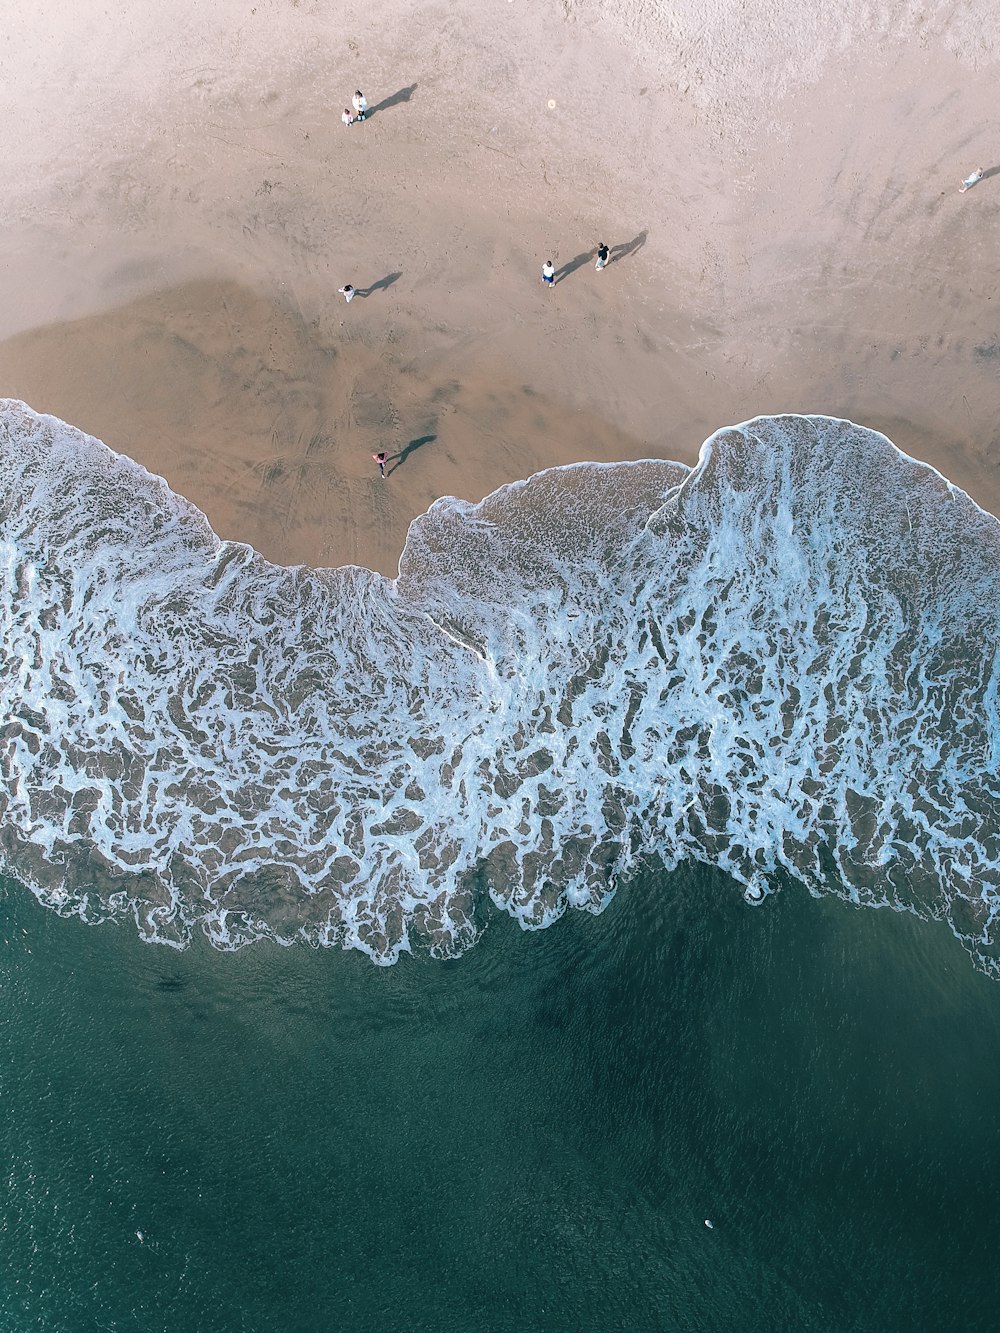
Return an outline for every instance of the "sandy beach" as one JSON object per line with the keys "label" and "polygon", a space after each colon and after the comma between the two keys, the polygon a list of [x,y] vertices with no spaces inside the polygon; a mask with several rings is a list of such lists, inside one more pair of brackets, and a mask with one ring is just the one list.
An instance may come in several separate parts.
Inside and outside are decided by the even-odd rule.
{"label": "sandy beach", "polygon": [[[167,0],[153,12],[137,0],[27,6],[17,0],[0,53],[4,189],[0,260],[7,299],[0,308],[0,393],[70,421],[158,473],[204,511],[220,536],[249,542],[278,563],[362,563],[392,575],[411,519],[444,493],[472,499],[551,464],[649,457],[692,461],[712,430],[763,412],[827,412],[877,428],[999,513],[1000,291],[994,248],[1000,209],[1000,149],[992,129],[1000,40],[986,5],[851,3],[823,16],[753,0],[736,15],[714,1],[478,0],[474,6],[272,0]],[[373,109],[365,123],[344,128],[339,115],[359,86]],[[610,267],[596,273],[592,254],[601,240],[613,248]],[[552,292],[539,281],[547,257],[560,275]],[[978,165],[986,178],[964,195],[957,186]],[[370,456],[383,448],[392,459],[383,482]],[[359,290],[350,307],[336,292],[347,281]]]}

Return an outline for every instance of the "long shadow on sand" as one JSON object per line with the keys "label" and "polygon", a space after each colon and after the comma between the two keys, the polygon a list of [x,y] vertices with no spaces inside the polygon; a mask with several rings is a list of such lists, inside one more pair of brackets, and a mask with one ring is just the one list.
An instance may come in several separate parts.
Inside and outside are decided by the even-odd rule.
{"label": "long shadow on sand", "polygon": [[648,230],[643,230],[629,242],[616,244],[611,249],[608,263],[613,263],[624,259],[633,254],[645,244],[648,234]]}
{"label": "long shadow on sand", "polygon": [[356,297],[365,298],[378,291],[386,290],[402,276],[401,272],[394,272],[384,277],[378,281],[363,289],[356,289],[355,294]]}
{"label": "long shadow on sand", "polygon": [[377,114],[399,104],[408,102],[411,98],[418,85],[415,83],[401,89],[374,106],[369,108],[366,113],[366,120],[369,120]]}
{"label": "long shadow on sand", "polygon": [[413,452],[436,439],[435,433],[411,440],[398,454],[391,456],[390,461],[394,464],[387,472],[387,476],[396,471],[407,459]]}
{"label": "long shadow on sand", "polygon": [[595,256],[597,250],[591,250],[586,252],[582,252],[556,270],[555,279],[557,283],[562,281],[567,278]]}

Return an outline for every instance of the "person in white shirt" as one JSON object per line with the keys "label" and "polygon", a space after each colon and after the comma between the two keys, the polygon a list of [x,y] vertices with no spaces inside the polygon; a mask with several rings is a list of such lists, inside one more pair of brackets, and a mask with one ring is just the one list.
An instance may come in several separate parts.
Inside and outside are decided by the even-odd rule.
{"label": "person in white shirt", "polygon": [[965,192],[983,178],[984,174],[984,168],[980,167],[975,170],[972,174],[963,181],[959,188],[959,192]]}
{"label": "person in white shirt", "polygon": [[552,261],[547,259],[542,266],[542,278],[546,286],[550,288],[554,286],[555,278],[555,269]]}
{"label": "person in white shirt", "polygon": [[354,117],[349,108],[344,108],[341,119],[345,127],[349,126],[354,122]]}
{"label": "person in white shirt", "polygon": [[368,104],[364,94],[359,90],[356,91],[352,98],[352,104],[359,121],[364,121],[366,114]]}
{"label": "person in white shirt", "polygon": [[356,294],[355,288],[350,284],[346,284],[346,285],[338,289],[338,294],[342,294],[344,296],[347,303],[351,302]]}

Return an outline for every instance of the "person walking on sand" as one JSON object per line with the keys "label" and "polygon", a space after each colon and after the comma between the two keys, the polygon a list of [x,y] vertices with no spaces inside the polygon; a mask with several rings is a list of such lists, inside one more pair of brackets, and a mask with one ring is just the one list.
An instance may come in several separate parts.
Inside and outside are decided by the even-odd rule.
{"label": "person walking on sand", "polygon": [[345,127],[349,127],[354,121],[354,116],[349,108],[344,108],[341,119]]}
{"label": "person walking on sand", "polygon": [[364,95],[360,90],[356,90],[352,98],[352,104],[358,120],[362,122],[366,119],[367,101]]}
{"label": "person walking on sand", "polygon": [[985,173],[983,168],[979,166],[970,176],[965,179],[959,187],[959,192],[965,192],[981,180]]}
{"label": "person walking on sand", "polygon": [[388,458],[387,451],[381,451],[372,455],[373,461],[377,462],[381,477],[385,478],[386,474],[385,469]]}
{"label": "person walking on sand", "polygon": [[542,266],[542,279],[548,288],[553,288],[555,281],[555,269],[551,260],[547,259]]}
{"label": "person walking on sand", "polygon": [[597,248],[596,270],[601,271],[606,267],[609,261],[609,247],[602,241]]}
{"label": "person walking on sand", "polygon": [[338,289],[338,293],[343,295],[347,303],[351,302],[356,294],[355,288],[350,284],[346,284],[346,285]]}

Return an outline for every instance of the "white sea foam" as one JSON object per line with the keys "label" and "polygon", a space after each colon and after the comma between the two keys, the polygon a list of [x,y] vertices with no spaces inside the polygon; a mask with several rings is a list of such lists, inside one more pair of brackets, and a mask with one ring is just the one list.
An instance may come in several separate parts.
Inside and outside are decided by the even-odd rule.
{"label": "white sea foam", "polygon": [[131,914],[144,936],[181,946],[198,925],[222,949],[260,937],[357,947],[382,964],[419,942],[447,955],[475,940],[488,897],[529,929],[548,925],[570,905],[598,912],[640,857],[720,865],[758,902],[790,875],[815,891],[947,918],[982,967],[997,970],[993,925],[1000,906],[998,592],[1000,525],[931,469],[905,457],[880,435],[832,418],[762,418],[714,435],[693,470],[660,461],[553,469],[474,504],[442,499],[412,525],[395,582],[363,569],[278,569],[244,546],[217,540],[200,513],[141,468],[64,424],[11,402],[0,403],[0,572],[4,626],[0,831],[9,867],[55,910],[94,920]]}

